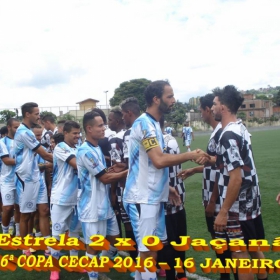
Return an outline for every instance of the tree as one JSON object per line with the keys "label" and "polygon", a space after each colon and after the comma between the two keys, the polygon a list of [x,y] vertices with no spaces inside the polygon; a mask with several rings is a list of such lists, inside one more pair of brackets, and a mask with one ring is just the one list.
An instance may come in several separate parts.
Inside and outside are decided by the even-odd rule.
{"label": "tree", "polygon": [[246,113],[241,111],[237,113],[237,117],[243,120],[244,122],[246,119]]}
{"label": "tree", "polygon": [[75,121],[76,119],[77,118],[73,115],[69,113],[65,113],[67,114],[63,114],[63,115],[59,117],[59,120],[70,120]]}
{"label": "tree", "polygon": [[47,111],[42,111],[41,113],[40,111],[40,116],[41,120],[45,115],[52,115],[54,117],[55,121],[57,121],[57,117],[54,113]]}
{"label": "tree", "polygon": [[186,117],[186,113],[188,109],[188,105],[187,103],[183,103],[178,100],[177,100],[171,112],[171,113],[165,115],[165,119],[168,123],[169,122],[175,123],[175,130],[177,130],[177,126],[178,124],[182,124],[185,121]]}
{"label": "tree", "polygon": [[11,118],[15,117],[16,115],[16,113],[12,111],[8,110],[4,110],[0,111],[0,120],[1,122],[5,122],[5,123]]}
{"label": "tree", "polygon": [[138,99],[139,104],[141,111],[145,111],[146,109],[146,105],[145,101],[144,94],[143,94],[146,88],[151,82],[152,81],[143,78],[141,79],[135,79],[121,83],[119,87],[115,90],[114,96],[109,100],[110,104],[110,106],[116,106],[120,104],[123,100],[129,97],[134,97]]}
{"label": "tree", "polygon": [[280,106],[280,91],[279,89],[278,93],[275,94],[272,100],[277,106]]}

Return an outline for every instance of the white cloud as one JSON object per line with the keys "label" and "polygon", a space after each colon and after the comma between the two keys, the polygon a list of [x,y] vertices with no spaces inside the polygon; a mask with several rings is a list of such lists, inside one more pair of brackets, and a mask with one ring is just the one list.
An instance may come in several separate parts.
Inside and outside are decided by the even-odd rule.
{"label": "white cloud", "polygon": [[158,79],[169,79],[175,91],[176,98],[186,102],[191,97],[208,93],[213,87],[234,84],[241,89],[246,89],[279,85],[279,71],[280,19],[278,15],[280,4],[278,0],[265,1],[261,0],[228,1],[214,0],[183,1],[155,0],[108,0],[92,1],[80,0],[40,1],[36,0],[24,1],[12,1],[1,1],[0,18],[0,85],[1,99],[0,108],[15,108],[28,101],[38,102],[42,106],[54,106],[73,105],[82,99],[93,98],[100,100],[100,104],[106,105],[106,95],[102,92],[109,89],[108,98],[112,97],[115,88],[124,81],[137,78]]}

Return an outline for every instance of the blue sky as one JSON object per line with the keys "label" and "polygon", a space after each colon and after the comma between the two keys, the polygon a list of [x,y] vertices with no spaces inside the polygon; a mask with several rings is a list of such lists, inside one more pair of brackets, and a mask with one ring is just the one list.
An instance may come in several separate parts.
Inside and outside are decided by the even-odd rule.
{"label": "blue sky", "polygon": [[280,19],[279,14],[280,0],[118,0],[31,0],[27,1],[15,0],[0,0],[0,109],[20,107],[25,102],[33,101],[44,107],[53,106],[74,105],[83,99],[92,98],[100,100],[100,104],[106,105],[106,96],[103,91],[108,90],[108,99],[113,96],[114,90],[122,82],[137,78],[146,78],[151,80],[168,79],[173,87],[177,99],[187,102],[190,97],[204,95],[216,87],[232,83],[242,90],[279,85],[280,69]]}

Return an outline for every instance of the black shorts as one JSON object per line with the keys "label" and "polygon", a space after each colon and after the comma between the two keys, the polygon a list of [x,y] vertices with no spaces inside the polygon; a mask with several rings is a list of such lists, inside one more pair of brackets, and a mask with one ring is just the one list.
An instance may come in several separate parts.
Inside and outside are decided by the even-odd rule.
{"label": "black shorts", "polygon": [[222,232],[215,232],[215,237],[218,238],[226,239],[228,242],[233,239],[243,239],[246,245],[247,244],[248,246],[250,238],[251,239],[265,239],[264,226],[263,228],[262,216],[260,215],[254,219],[244,221],[230,220],[228,222],[226,231]]}

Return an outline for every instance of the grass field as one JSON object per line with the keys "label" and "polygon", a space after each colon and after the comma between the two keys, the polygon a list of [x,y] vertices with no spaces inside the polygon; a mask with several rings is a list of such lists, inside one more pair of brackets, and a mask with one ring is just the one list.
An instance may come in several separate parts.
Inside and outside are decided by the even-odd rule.
{"label": "grass field", "polygon": [[[266,238],[271,245],[274,238],[280,236],[280,206],[276,203],[275,198],[280,190],[280,150],[279,145],[280,141],[280,128],[276,130],[252,132],[252,143],[255,161],[259,178],[262,198],[262,213],[266,235]],[[204,212],[201,200],[201,196],[202,174],[197,174],[185,180],[186,192],[186,206],[188,229],[188,234],[192,239],[199,238],[207,239],[208,244],[211,239],[205,225]],[[13,273],[9,271],[5,272],[0,271],[0,280],[20,279],[41,280],[49,279],[49,272],[28,272],[18,267]],[[219,279],[218,274],[204,274],[198,265],[203,262],[205,258],[210,258],[215,259],[214,251],[202,252],[197,252],[192,249],[186,252],[186,257],[194,257],[196,264],[197,274],[213,279]],[[88,279],[87,274],[70,273],[62,269],[61,275],[61,279],[73,280],[76,279]],[[210,133],[209,135],[196,137],[192,144],[192,149],[199,148],[205,149]],[[119,273],[113,270],[107,274],[112,280],[119,279],[126,280],[131,278],[128,273]],[[266,258],[274,260],[280,259],[280,254],[270,251],[265,253]],[[0,251],[0,255],[11,254],[20,255],[20,251]],[[276,274],[271,274],[268,279],[280,279],[280,275]],[[184,169],[195,165],[188,162],[183,164]],[[185,147],[182,147],[182,139],[178,139],[182,151],[185,151]]]}

